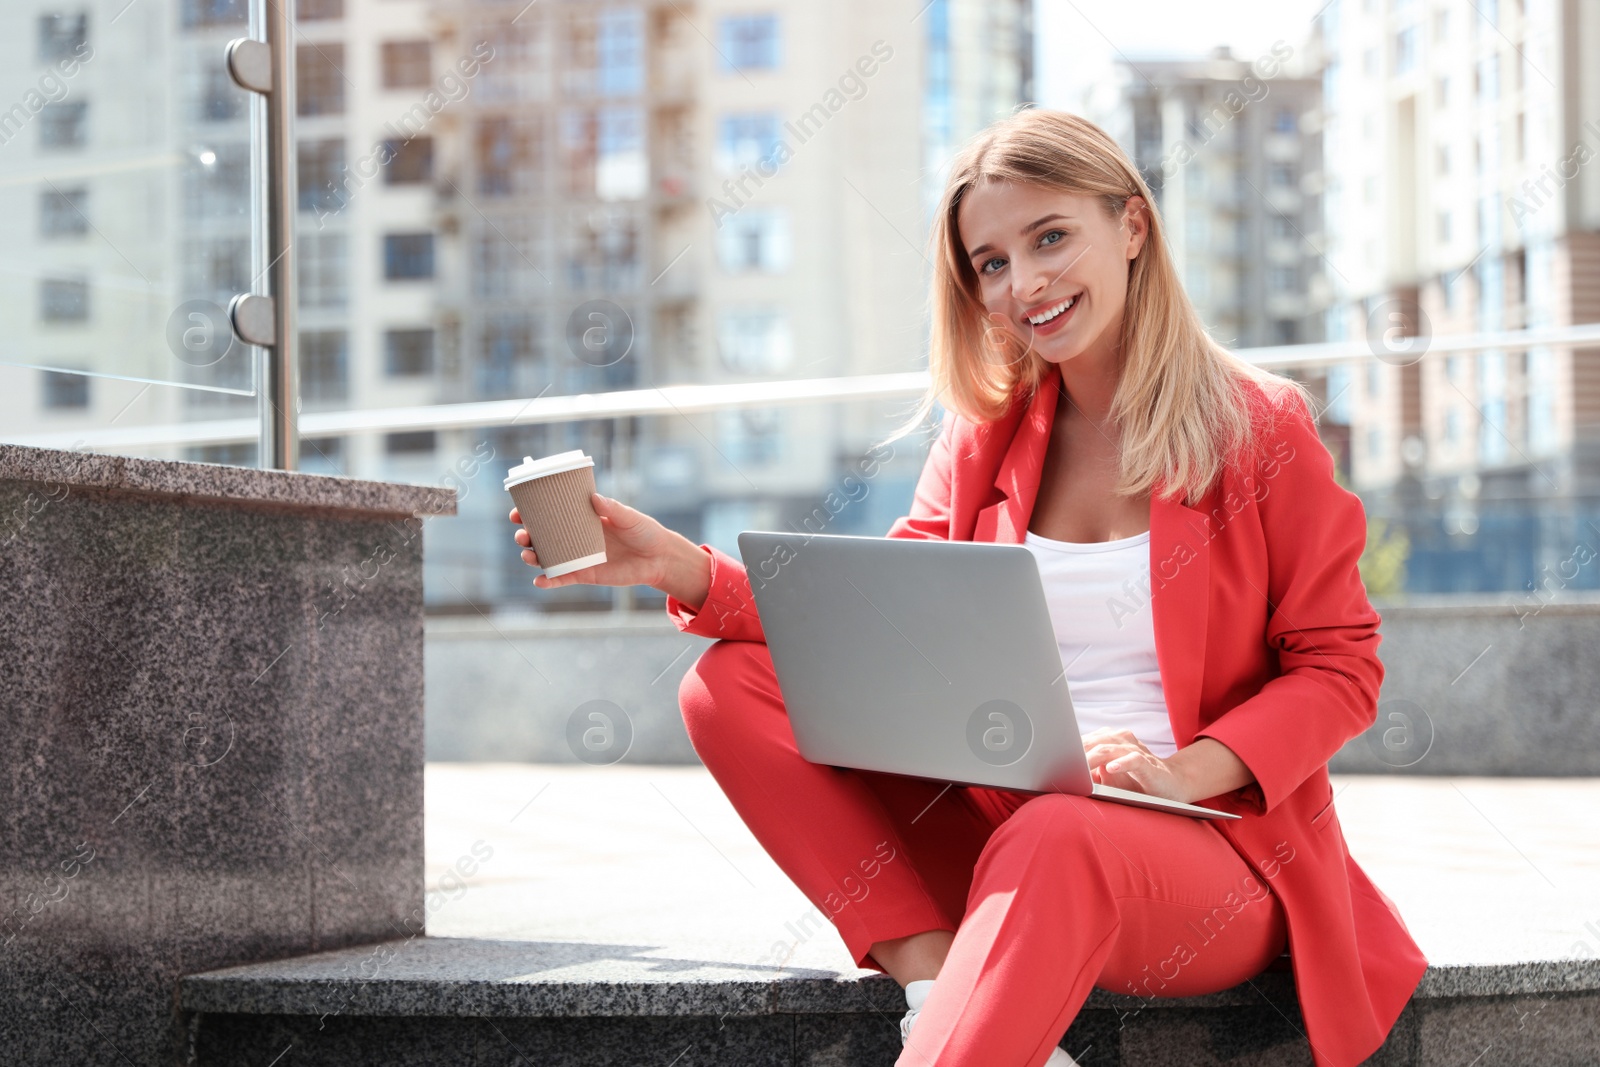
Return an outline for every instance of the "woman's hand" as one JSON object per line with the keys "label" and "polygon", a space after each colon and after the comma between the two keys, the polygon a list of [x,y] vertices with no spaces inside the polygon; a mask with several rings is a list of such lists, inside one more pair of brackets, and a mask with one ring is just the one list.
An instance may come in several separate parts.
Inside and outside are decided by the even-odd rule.
{"label": "woman's hand", "polygon": [[1127,789],[1186,803],[1193,803],[1232,792],[1257,781],[1249,767],[1228,747],[1210,736],[1198,737],[1166,758],[1157,757],[1129,731],[1102,727],[1082,737],[1093,781],[1113,787]]}
{"label": "woman's hand", "polygon": [[1082,739],[1093,780],[1098,784],[1130,790],[1181,802],[1190,802],[1187,783],[1169,762],[1155,755],[1129,731],[1102,727],[1084,735]]}
{"label": "woman's hand", "polygon": [[[535,577],[533,583],[537,588],[553,588],[578,583],[618,586],[631,585],[662,586],[675,550],[686,540],[645,513],[596,492],[590,497],[593,507],[601,522],[607,558],[605,562],[552,577],[542,574]],[[510,521],[518,526],[513,539],[522,548],[521,559],[531,566],[541,566],[516,507],[510,510]]]}

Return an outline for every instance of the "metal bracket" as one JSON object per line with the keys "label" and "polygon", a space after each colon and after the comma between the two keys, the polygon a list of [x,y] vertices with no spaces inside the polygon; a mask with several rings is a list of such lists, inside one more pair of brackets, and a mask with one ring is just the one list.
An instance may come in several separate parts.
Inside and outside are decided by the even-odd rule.
{"label": "metal bracket", "polygon": [[275,316],[275,307],[273,298],[255,294],[237,294],[231,299],[228,310],[229,318],[235,336],[245,343],[265,347],[274,347],[276,343]]}
{"label": "metal bracket", "polygon": [[244,89],[263,94],[271,94],[273,87],[271,49],[266,42],[248,38],[237,38],[227,44],[225,54],[226,66],[233,81]]}

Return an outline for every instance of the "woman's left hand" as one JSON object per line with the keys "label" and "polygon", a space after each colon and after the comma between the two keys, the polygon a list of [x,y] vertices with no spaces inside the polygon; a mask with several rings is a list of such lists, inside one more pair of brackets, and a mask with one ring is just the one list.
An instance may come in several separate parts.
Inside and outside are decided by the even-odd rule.
{"label": "woman's left hand", "polygon": [[1155,755],[1129,731],[1102,727],[1082,736],[1083,743],[1093,779],[1098,784],[1135,791],[1176,801],[1189,802],[1185,784],[1168,762]]}

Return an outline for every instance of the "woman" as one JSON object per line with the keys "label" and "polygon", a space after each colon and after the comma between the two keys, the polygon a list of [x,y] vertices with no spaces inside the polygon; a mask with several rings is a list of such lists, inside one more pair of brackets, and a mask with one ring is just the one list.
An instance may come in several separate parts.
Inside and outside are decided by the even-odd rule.
{"label": "woman", "polygon": [[931,389],[904,434],[940,401],[950,412],[924,466],[911,510],[887,536],[1024,543],[1038,559],[1095,781],[1235,812],[1240,820],[1208,821],[1059,794],[1036,796],[811,764],[796,752],[743,566],[708,544],[695,545],[630,507],[596,494],[610,558],[603,565],[535,585],[647,583],[668,593],[667,611],[682,632],[717,638],[682,680],[679,701],[694,747],[759,841],[837,928],[858,965],[888,973],[907,989],[901,1065],[1072,1064],[1057,1044],[1093,986],[1146,998],[1212,992],[1244,982],[1289,956],[1313,1061],[1320,1067],[1353,1067],[1381,1045],[1427,965],[1395,907],[1348,855],[1332,802],[1327,759],[1374,722],[1381,678],[1378,621],[1357,571],[1366,525],[1360,500],[1336,484],[1303,387],[1243,362],[1210,340],[1179,286],[1150,192],[1129,159],[1099,127],[1070,114],[1031,109],[989,127],[955,159],[935,223]]}

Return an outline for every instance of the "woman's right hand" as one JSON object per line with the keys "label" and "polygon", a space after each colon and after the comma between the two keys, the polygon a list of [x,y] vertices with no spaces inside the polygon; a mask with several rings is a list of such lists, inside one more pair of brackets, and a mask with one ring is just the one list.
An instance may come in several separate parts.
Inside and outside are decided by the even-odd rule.
{"label": "woman's right hand", "polygon": [[[602,524],[607,561],[551,578],[543,574],[536,576],[533,583],[537,588],[554,588],[577,583],[618,586],[639,585],[662,587],[673,551],[684,538],[643,512],[595,492],[591,496],[592,505]],[[510,510],[510,521],[518,526],[513,539],[522,548],[521,559],[529,565],[540,566],[517,507]]]}

